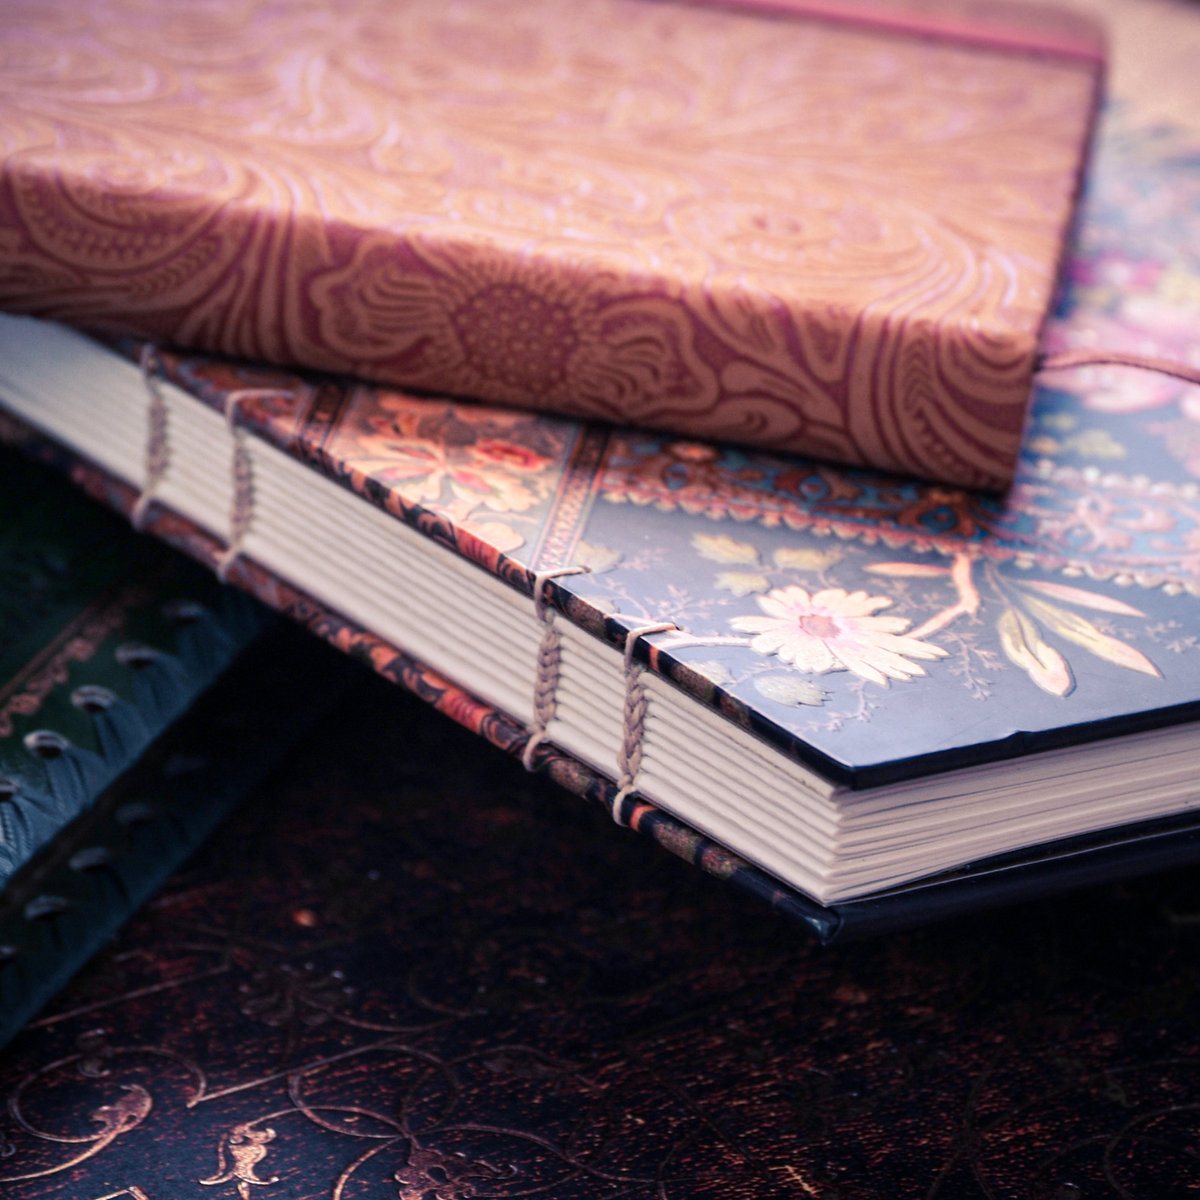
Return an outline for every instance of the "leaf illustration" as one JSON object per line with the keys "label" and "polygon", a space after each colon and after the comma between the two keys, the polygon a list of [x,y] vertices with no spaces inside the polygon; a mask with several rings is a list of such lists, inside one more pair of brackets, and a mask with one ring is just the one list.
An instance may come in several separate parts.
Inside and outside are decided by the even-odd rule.
{"label": "leaf illustration", "polygon": [[581,540],[576,549],[573,560],[574,564],[589,568],[592,574],[599,574],[613,570],[623,560],[623,553],[602,545],[594,545]]}
{"label": "leaf illustration", "polygon": [[767,675],[755,678],[754,685],[761,695],[776,703],[791,706],[822,706],[828,695],[812,681],[791,675]]}
{"label": "leaf illustration", "polygon": [[727,571],[718,573],[715,586],[720,590],[728,590],[738,597],[743,597],[750,594],[767,592],[770,588],[770,581],[766,576],[756,573],[751,573]]}
{"label": "leaf illustration", "polygon": [[1038,581],[1022,580],[1016,581],[1021,588],[1036,591],[1062,601],[1097,610],[1116,614],[1139,617],[1146,617],[1145,613],[1123,602],[1107,596],[1060,584]]}
{"label": "leaf illustration", "polygon": [[1103,633],[1088,621],[1078,615],[1028,595],[1021,599],[1032,614],[1059,635],[1081,646],[1098,657],[1130,670],[1161,678],[1161,674],[1151,661],[1130,645]]}
{"label": "leaf illustration", "polygon": [[1044,642],[1034,622],[1014,608],[1008,607],[997,624],[1002,647],[1008,658],[1017,666],[1026,671],[1037,686],[1050,694],[1062,697],[1068,695],[1074,688],[1074,681],[1068,664],[1059,652]]}
{"label": "leaf illustration", "polygon": [[923,564],[898,562],[870,564],[864,568],[867,572],[880,575],[895,577],[923,577],[944,576],[950,574],[950,568]]}
{"label": "leaf illustration", "polygon": [[801,549],[797,548],[780,548],[774,551],[773,557],[776,567],[781,570],[822,571],[838,562],[842,556],[838,550]]}
{"label": "leaf illustration", "polygon": [[713,535],[696,533],[692,538],[692,546],[704,557],[722,564],[759,565],[759,552],[753,544],[740,543],[725,534]]}

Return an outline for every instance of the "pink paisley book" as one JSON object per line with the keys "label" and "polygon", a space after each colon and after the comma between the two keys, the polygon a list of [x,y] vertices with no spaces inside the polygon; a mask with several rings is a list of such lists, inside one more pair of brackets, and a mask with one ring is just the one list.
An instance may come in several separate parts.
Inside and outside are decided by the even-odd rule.
{"label": "pink paisley book", "polygon": [[1098,34],[1085,20],[1010,4],[789,0],[684,3],[668,0],[482,0],[450,6],[411,0],[330,2],[39,0],[3,4],[0,22],[0,306],[12,311],[209,352],[881,468],[971,487],[1003,488],[1013,481],[1040,334],[1053,294],[1099,89],[1103,57]]}

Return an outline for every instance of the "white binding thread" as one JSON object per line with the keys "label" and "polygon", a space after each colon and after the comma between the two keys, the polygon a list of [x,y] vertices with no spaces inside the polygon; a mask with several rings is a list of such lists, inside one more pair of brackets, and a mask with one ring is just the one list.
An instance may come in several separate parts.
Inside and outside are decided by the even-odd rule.
{"label": "white binding thread", "polygon": [[626,686],[623,714],[623,739],[618,761],[619,773],[616,792],[611,805],[612,819],[619,825],[625,824],[621,817],[621,808],[626,798],[636,790],[636,781],[642,761],[644,728],[648,703],[645,690],[640,681],[644,668],[632,658],[636,644],[641,637],[678,628],[673,622],[662,622],[630,630],[626,636],[624,656],[624,671]]}
{"label": "white binding thread", "polygon": [[158,376],[161,372],[161,364],[155,347],[147,342],[142,348],[139,357],[139,366],[149,399],[147,414],[147,436],[144,458],[145,484],[130,514],[131,525],[139,532],[143,529],[151,504],[164,477],[169,463],[168,412],[165,399],[159,386]]}
{"label": "white binding thread", "polygon": [[227,547],[217,560],[216,573],[220,582],[225,583],[232,567],[241,553],[243,542],[252,520],[254,494],[252,464],[248,449],[245,444],[246,432],[237,422],[238,406],[241,401],[255,392],[248,390],[238,390],[227,394],[224,399],[224,413],[233,444],[231,461],[232,481],[232,492],[230,516],[230,531]]}
{"label": "white binding thread", "polygon": [[528,740],[521,756],[521,762],[527,771],[533,771],[533,754],[546,736],[547,728],[556,715],[556,697],[561,657],[561,636],[555,625],[556,610],[547,608],[544,595],[546,582],[552,578],[589,572],[590,568],[582,566],[564,566],[535,573],[533,588],[535,616],[543,630],[539,648],[533,698],[533,722]]}
{"label": "white binding thread", "polygon": [[[279,391],[268,389],[243,389],[229,393],[224,399],[224,414],[234,442],[232,461],[233,489],[230,522],[230,535],[226,550],[217,558],[216,571],[219,580],[224,583],[232,566],[241,553],[242,544],[251,524],[253,515],[253,484],[252,461],[245,442],[246,432],[237,422],[238,406],[242,400],[265,395],[278,395]],[[160,386],[160,378],[164,373],[156,348],[148,343],[141,348],[139,364],[149,397],[147,442],[145,453],[146,482],[131,513],[131,523],[136,530],[142,530],[150,508],[168,468],[170,456],[168,433],[168,408]]]}
{"label": "white binding thread", "polygon": [[254,513],[254,492],[253,465],[247,441],[248,431],[238,423],[239,406],[244,400],[288,394],[274,389],[251,389],[234,390],[224,396],[224,413],[233,442],[231,465],[232,473],[232,493],[230,517],[230,532],[226,550],[217,559],[216,572],[221,583],[226,582],[231,569],[242,552],[243,542],[251,527]]}

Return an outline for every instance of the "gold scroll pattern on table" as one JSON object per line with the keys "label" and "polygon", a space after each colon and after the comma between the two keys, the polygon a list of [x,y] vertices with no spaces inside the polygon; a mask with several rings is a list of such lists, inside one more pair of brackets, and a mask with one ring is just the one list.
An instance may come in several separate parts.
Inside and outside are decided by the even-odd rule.
{"label": "gold scroll pattern on table", "polygon": [[1050,301],[1093,103],[1096,70],[1086,63],[972,48],[846,26],[644,0],[489,0],[441,6],[406,0],[282,4],[66,0],[6,8],[0,19],[0,306],[241,357],[356,374],[368,379],[834,458],[974,486],[1004,486],[1014,471],[1040,324]]}

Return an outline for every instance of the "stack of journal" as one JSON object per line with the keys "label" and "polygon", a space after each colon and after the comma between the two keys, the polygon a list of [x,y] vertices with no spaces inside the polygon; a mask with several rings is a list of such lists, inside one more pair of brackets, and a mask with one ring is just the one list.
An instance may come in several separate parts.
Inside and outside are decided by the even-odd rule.
{"label": "stack of journal", "polygon": [[1163,255],[1165,221],[1187,246],[1197,180],[1186,160],[1104,144],[1060,309],[1043,328],[1072,213],[1099,74],[1095,38],[1073,24],[971,25],[959,9],[848,7],[693,5],[625,0],[566,8],[523,1],[409,15],[421,54],[405,49],[400,17],[363,3],[336,17],[298,4],[278,46],[265,7],[205,28],[150,16],[102,27],[95,4],[67,30],[32,15],[30,33],[66,48],[2,118],[16,145],[6,164],[6,306],[30,314],[0,319],[3,437],[57,463],[88,491],[486,737],[699,866],[752,891],[831,938],[1179,861],[1197,854],[1194,771],[1200,680],[1195,628],[1200,514],[1186,384],[1117,367],[1044,375],[1026,412],[1037,349],[1104,345],[1184,360],[1196,350],[1185,317],[1200,285],[1197,262]]}

